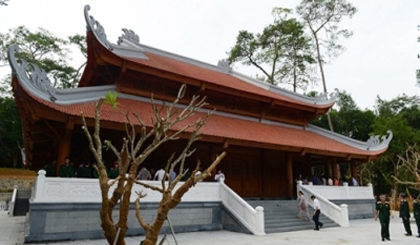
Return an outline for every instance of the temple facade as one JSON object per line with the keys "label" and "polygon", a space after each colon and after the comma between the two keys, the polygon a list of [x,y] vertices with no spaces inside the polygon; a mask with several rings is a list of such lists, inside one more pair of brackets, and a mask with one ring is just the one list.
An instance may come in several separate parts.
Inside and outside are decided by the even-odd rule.
{"label": "temple facade", "polygon": [[[157,104],[174,101],[182,84],[186,84],[186,95],[180,106],[188,104],[194,95],[206,96],[208,105],[194,117],[206,116],[206,110],[216,110],[201,130],[201,139],[193,146],[198,150],[187,160],[186,167],[194,168],[198,158],[205,168],[224,150],[228,153],[219,166],[226,176],[226,184],[242,197],[292,198],[295,194],[295,180],[298,175],[311,176],[313,167],[322,166],[324,174],[333,177],[340,177],[338,163],[349,163],[351,175],[356,177],[356,165],[376,159],[385,152],[392,137],[391,131],[387,136],[375,136],[364,143],[309,124],[311,120],[328,112],[337,98],[337,92],[313,97],[308,97],[262,82],[234,71],[222,59],[217,66],[141,44],[137,35],[131,30],[124,29],[116,44],[109,41],[102,26],[88,12],[90,8],[85,6],[85,15],[87,26],[87,42],[88,54],[86,67],[77,88],[64,90],[53,88],[46,73],[35,66],[16,59],[15,54],[19,49],[16,45],[9,48],[8,55],[13,74],[12,79],[13,92],[22,120],[26,161],[30,168],[35,170],[57,161],[57,170],[67,155],[76,164],[93,160],[82,126],[81,113],[86,117],[87,123],[93,129],[95,103],[108,92],[118,92],[119,112],[136,112],[148,127],[153,127],[151,95]],[[122,139],[125,135],[124,116],[109,105],[103,105],[101,113],[101,138],[111,140],[118,148],[122,143]],[[181,142],[168,142],[151,155],[144,164],[149,168],[159,169],[165,165],[168,158],[174,151],[181,150],[189,135],[183,133]],[[104,151],[104,159],[110,166],[115,159],[111,151]]]}

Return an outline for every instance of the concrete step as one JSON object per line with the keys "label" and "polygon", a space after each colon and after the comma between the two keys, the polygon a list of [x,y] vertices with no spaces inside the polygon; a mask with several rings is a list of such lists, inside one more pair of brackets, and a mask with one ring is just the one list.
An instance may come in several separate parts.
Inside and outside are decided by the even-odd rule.
{"label": "concrete step", "polygon": [[[304,230],[309,230],[314,229],[314,222],[311,220],[309,223],[306,218],[300,219],[297,218],[298,211],[297,208],[297,200],[247,200],[250,205],[254,207],[260,206],[264,207],[265,225],[265,232],[267,233],[286,232]],[[325,224],[323,228],[336,227],[339,225],[328,218],[321,213],[320,221]],[[308,207],[310,218],[312,218],[313,211],[313,207]]]}

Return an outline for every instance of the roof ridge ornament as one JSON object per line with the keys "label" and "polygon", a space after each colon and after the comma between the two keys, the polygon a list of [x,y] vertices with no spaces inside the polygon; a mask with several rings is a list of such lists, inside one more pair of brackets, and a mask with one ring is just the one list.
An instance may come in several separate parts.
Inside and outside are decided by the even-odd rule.
{"label": "roof ridge ornament", "polygon": [[125,39],[129,41],[130,41],[135,44],[140,45],[140,39],[138,35],[132,30],[131,29],[123,28],[122,31],[124,32],[118,39],[118,45],[121,45]]}
{"label": "roof ridge ornament", "polygon": [[112,44],[107,40],[107,35],[106,37],[105,31],[102,25],[91,16],[89,16],[88,11],[90,10],[90,6],[89,5],[85,5],[84,10],[85,19],[87,24],[87,28],[88,32],[89,30],[93,32],[94,34],[102,44],[110,50],[113,50]]}
{"label": "roof ridge ornament", "polygon": [[19,63],[16,58],[15,53],[21,49],[15,44],[11,44],[8,49],[8,59],[10,64],[12,68],[12,74],[18,78],[20,82],[25,83],[30,88],[35,89],[48,97],[53,103],[56,99],[56,90],[51,84],[51,82],[47,75],[45,71],[34,64],[29,64],[25,61],[21,59]]}
{"label": "roof ridge ornament", "polygon": [[225,59],[221,59],[223,60],[219,60],[217,66],[221,69],[222,69],[223,72],[230,73],[232,69],[231,68],[229,65],[229,62]]}
{"label": "roof ridge ornament", "polygon": [[393,137],[393,134],[391,130],[388,130],[387,132],[388,136],[386,135],[381,135],[383,136],[378,135],[374,135],[369,138],[366,142],[366,144],[367,150],[371,150],[369,149],[374,148],[385,146],[388,146]]}
{"label": "roof ridge ornament", "polygon": [[316,104],[321,101],[326,101],[331,100],[329,101],[334,101],[338,98],[339,92],[339,91],[336,87],[333,92],[330,93],[326,92],[321,93],[315,97],[314,102],[314,104]]}

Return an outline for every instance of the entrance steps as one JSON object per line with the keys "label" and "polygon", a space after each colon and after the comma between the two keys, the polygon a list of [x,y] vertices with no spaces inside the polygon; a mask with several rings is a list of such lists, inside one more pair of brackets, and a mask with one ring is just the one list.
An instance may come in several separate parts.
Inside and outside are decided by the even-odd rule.
{"label": "entrance steps", "polygon": [[[253,207],[262,206],[264,209],[265,231],[267,233],[275,233],[295,231],[306,230],[310,230],[314,229],[314,223],[312,220],[308,222],[306,217],[302,217],[302,219],[298,219],[297,216],[298,211],[297,208],[298,200],[245,200]],[[321,209],[320,221],[324,224],[323,229],[331,227],[338,227],[339,225],[335,223],[331,220],[322,214],[322,206]],[[311,220],[312,219],[313,209],[312,207],[308,206],[308,209]]]}
{"label": "entrance steps", "polygon": [[29,200],[31,196],[31,190],[19,190],[18,189],[13,211],[13,216],[25,216],[26,214],[29,210]]}

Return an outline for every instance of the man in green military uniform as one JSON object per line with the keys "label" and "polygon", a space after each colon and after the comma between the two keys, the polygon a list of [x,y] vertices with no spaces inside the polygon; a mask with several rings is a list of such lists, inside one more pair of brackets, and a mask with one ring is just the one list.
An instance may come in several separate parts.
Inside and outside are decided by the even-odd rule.
{"label": "man in green military uniform", "polygon": [[389,241],[390,241],[389,225],[390,221],[391,211],[389,202],[385,200],[385,195],[381,194],[383,195],[380,195],[380,201],[377,202],[376,205],[375,221],[376,221],[378,217],[381,225],[381,235],[382,241],[385,241],[385,239]]}
{"label": "man in green military uniform", "polygon": [[406,231],[406,236],[412,236],[412,233],[410,225],[410,218],[409,207],[408,203],[405,198],[405,194],[401,192],[399,196],[401,201],[400,204],[400,212],[399,217],[402,218],[403,223]]}
{"label": "man in green military uniform", "polygon": [[70,158],[68,157],[66,157],[64,162],[61,166],[59,172],[59,176],[62,177],[74,177],[74,173],[75,173],[73,165],[70,161]]}
{"label": "man in green military uniform", "polygon": [[418,199],[414,199],[413,204],[414,213],[414,217],[416,221],[418,232],[418,236],[416,237],[420,238],[420,195],[416,198]]}

